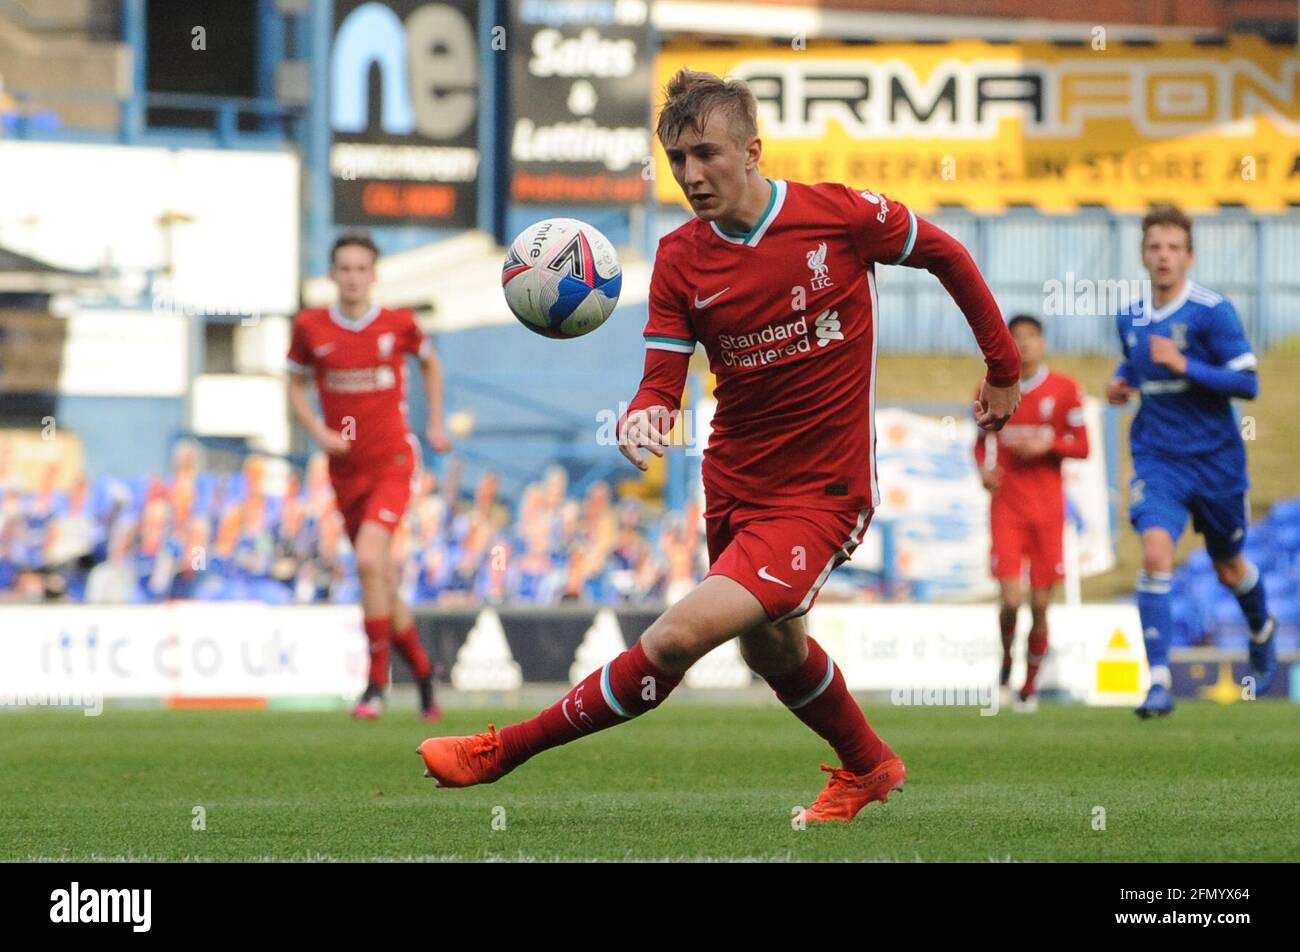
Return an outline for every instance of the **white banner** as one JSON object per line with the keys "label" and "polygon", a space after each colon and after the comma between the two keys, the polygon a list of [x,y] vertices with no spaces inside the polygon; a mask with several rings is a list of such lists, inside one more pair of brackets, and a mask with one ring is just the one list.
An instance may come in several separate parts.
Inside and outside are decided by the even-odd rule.
{"label": "white banner", "polygon": [[0,698],[74,692],[112,698],[214,698],[355,697],[364,685],[368,659],[358,606],[276,608],[254,603],[174,603],[154,606],[25,606],[0,608]]}
{"label": "white banner", "polygon": [[[994,605],[818,604],[808,615],[808,630],[839,665],[851,690],[872,691],[921,690],[974,692],[997,685],[1001,656],[997,609]],[[1058,691],[1065,699],[1092,704],[1139,704],[1150,684],[1136,605],[1100,604],[1075,607],[1052,605],[1048,612],[1049,652],[1036,681],[1040,691]],[[1029,614],[1025,608],[1013,650],[1012,687],[1017,689],[1023,681]]]}
{"label": "white banner", "polygon": [[[368,658],[357,606],[272,607],[249,603],[175,603],[155,606],[29,606],[0,608],[0,705],[16,703],[13,698],[92,695],[103,698],[232,698],[355,697],[364,685]],[[897,703],[973,703],[996,687],[1001,654],[995,605],[826,604],[817,605],[808,616],[809,630],[840,667],[851,690],[891,692]],[[1059,605],[1049,609],[1050,650],[1037,682],[1040,688],[1083,703],[1133,705],[1140,701],[1149,685],[1138,614],[1134,605],[1104,604],[1075,607]],[[466,691],[512,691],[525,683],[495,610],[484,608],[450,672],[454,687]],[[710,654],[688,673],[686,683],[693,688],[735,688],[754,683],[733,641]],[[581,678],[622,649],[624,639],[613,612],[601,612],[576,652],[571,677]],[[1014,649],[1013,688],[1023,681],[1027,610]],[[968,701],[932,701],[947,691],[962,692]]]}

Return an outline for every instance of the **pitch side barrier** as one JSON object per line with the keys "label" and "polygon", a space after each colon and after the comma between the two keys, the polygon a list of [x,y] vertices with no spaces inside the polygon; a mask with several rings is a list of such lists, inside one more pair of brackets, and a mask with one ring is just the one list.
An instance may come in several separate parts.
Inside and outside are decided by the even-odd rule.
{"label": "pitch side barrier", "polygon": [[[174,603],[146,606],[0,606],[0,712],[69,706],[97,714],[104,699],[160,699],[175,706],[337,706],[354,699],[364,684],[368,659],[359,606],[269,606],[258,603]],[[958,705],[992,708],[1000,654],[994,606],[987,604],[965,605],[823,603],[808,615],[808,626],[841,669],[850,687],[866,699],[911,706]],[[658,616],[661,607],[561,606],[416,608],[420,637],[440,667],[442,680],[461,693],[507,693],[527,685],[573,683],[633,644]],[[1038,679],[1043,697],[1097,705],[1134,705],[1150,685],[1136,608],[1130,604],[1053,605],[1048,614],[1052,648]],[[1201,648],[1174,650],[1174,687],[1180,695],[1230,702],[1253,697],[1245,653]],[[763,686],[743,664],[734,641],[705,656],[686,676],[686,688],[721,690]],[[1270,692],[1284,698],[1297,678],[1280,677]],[[394,682],[410,681],[404,666],[393,665]],[[1023,665],[1023,630],[1014,653]]]}

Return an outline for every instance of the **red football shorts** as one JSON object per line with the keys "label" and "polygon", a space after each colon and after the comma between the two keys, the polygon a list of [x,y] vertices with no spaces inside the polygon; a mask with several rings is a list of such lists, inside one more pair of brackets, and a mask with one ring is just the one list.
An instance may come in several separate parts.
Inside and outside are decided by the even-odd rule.
{"label": "red football shorts", "polygon": [[1020,578],[1022,574],[1023,558],[1028,557],[1030,569],[1030,585],[1034,588],[1049,587],[1064,578],[1063,529],[1064,515],[1030,520],[1007,508],[995,506],[991,508],[991,547],[990,564],[992,576],[997,579]]}
{"label": "red football shorts", "polygon": [[867,530],[873,510],[823,510],[761,506],[730,499],[710,499],[705,514],[707,544],[710,563],[709,575],[725,576],[739,583],[759,600],[772,623],[780,622],[803,615],[810,609],[832,570],[851,556]]}
{"label": "red football shorts", "polygon": [[410,498],[414,467],[412,454],[394,454],[393,459],[356,466],[340,465],[331,457],[330,476],[335,495],[336,505],[343,517],[349,539],[354,542],[363,522],[370,521],[379,523],[391,532],[396,528],[404,513]]}

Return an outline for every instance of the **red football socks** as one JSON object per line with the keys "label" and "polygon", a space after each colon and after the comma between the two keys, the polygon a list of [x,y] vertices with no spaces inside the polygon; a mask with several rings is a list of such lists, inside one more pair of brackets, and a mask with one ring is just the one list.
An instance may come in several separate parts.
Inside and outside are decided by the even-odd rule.
{"label": "red football socks", "polygon": [[1035,683],[1040,666],[1048,650],[1048,632],[1045,624],[1031,628],[1028,641],[1028,647],[1026,679],[1022,694],[1026,695],[1031,694],[1036,690]]}
{"label": "red football socks", "polygon": [[391,633],[391,626],[389,617],[365,618],[363,624],[369,647],[370,657],[368,683],[382,687],[387,684],[389,665],[389,645]]}
{"label": "red football socks", "polygon": [[393,646],[410,668],[416,680],[422,680],[432,672],[432,665],[418,638],[416,625],[413,620],[399,633],[393,636],[392,641]]}
{"label": "red football socks", "polygon": [[805,724],[830,744],[847,770],[857,773],[866,773],[894,754],[888,745],[872,731],[858,705],[848,690],[843,675],[816,641],[808,637],[808,657],[801,666],[792,672],[766,679],[781,701]]}
{"label": "red football socks", "polygon": [[651,663],[639,642],[603,667],[594,671],[556,703],[529,720],[505,727],[500,733],[505,760],[516,766],[540,752],[623,722],[657,707],[679,683],[680,677],[668,675]]}

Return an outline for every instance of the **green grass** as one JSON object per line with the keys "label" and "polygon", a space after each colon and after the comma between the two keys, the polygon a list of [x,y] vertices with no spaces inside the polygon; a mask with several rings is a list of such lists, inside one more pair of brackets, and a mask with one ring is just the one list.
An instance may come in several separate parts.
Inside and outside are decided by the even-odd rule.
{"label": "green grass", "polygon": [[[791,808],[809,803],[823,785],[817,765],[831,753],[784,709],[770,706],[711,706],[679,700],[648,717],[540,756],[493,786],[442,791],[424,779],[414,749],[427,732],[408,710],[394,710],[379,724],[354,723],[341,712],[186,712],[107,709],[98,719],[65,712],[31,711],[0,716],[0,860],[138,858],[188,860],[443,858],[476,859],[639,859],[1191,861],[1293,860],[1300,852],[1299,710],[1285,703],[1183,703],[1170,719],[1140,724],[1128,710],[1045,706],[1038,715],[979,716],[976,709],[867,707],[868,716],[909,764],[908,786],[885,806],[873,803],[852,824],[792,830]],[[481,730],[488,714],[463,710],[450,713],[444,733]],[[498,725],[531,712],[496,710],[489,714]],[[192,830],[195,806],[206,812],[206,831]],[[1105,809],[1105,831],[1092,829],[1095,807]]]}

